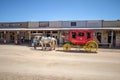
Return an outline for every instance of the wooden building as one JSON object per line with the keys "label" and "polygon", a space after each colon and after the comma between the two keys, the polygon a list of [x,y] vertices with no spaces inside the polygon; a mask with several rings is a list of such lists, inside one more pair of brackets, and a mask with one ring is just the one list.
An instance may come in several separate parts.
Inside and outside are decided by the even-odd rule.
{"label": "wooden building", "polygon": [[112,21],[96,20],[89,20],[81,21],[78,20],[74,21],[48,21],[32,22],[1,22],[0,25],[0,44],[6,43],[5,44],[13,43],[18,44],[22,44],[26,43],[31,44],[32,39],[34,35],[41,35],[54,37],[59,39],[59,43],[62,44],[63,42],[62,35],[64,35],[64,33],[70,30],[74,30],[75,29],[79,30],[84,29],[90,29],[94,31],[94,35],[99,41],[99,45],[103,47],[107,47],[105,46],[112,47],[116,47],[120,48],[120,21],[118,20]]}

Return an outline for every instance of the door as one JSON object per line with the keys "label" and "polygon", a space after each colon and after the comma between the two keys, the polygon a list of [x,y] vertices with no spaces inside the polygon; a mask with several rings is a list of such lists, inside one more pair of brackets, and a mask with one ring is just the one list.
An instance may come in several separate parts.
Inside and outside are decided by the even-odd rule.
{"label": "door", "polygon": [[0,32],[0,43],[3,43],[4,41],[4,32]]}
{"label": "door", "polygon": [[102,32],[101,34],[101,32],[97,32],[97,36],[96,34],[97,38],[97,40],[101,43]]}
{"label": "door", "polygon": [[116,33],[117,32],[113,31],[113,45],[115,48],[116,44]]}
{"label": "door", "polygon": [[[108,43],[111,43],[114,48],[116,45],[116,33],[117,32],[113,31],[113,35],[112,36],[112,31],[109,31],[108,34]],[[112,38],[113,38],[114,39],[112,39]],[[112,41],[113,40],[113,43]]]}
{"label": "door", "polygon": [[10,32],[10,43],[14,43],[15,37],[15,33],[14,32]]}
{"label": "door", "polygon": [[79,30],[77,38],[78,44],[84,44],[86,42],[86,38],[85,35],[86,37],[85,32],[81,31],[80,31]]}

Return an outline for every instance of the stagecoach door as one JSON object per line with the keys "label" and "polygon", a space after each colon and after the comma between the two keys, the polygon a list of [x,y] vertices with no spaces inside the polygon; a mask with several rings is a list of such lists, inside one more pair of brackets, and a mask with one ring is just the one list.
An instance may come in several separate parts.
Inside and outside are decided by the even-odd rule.
{"label": "stagecoach door", "polygon": [[85,39],[85,33],[81,31],[81,33],[79,30],[77,38],[78,41],[83,41],[84,43]]}
{"label": "stagecoach door", "polygon": [[72,31],[71,36],[73,38],[71,38],[73,42],[73,40],[77,43],[75,44],[80,44],[82,41],[84,43],[86,39],[85,34],[83,31]]}

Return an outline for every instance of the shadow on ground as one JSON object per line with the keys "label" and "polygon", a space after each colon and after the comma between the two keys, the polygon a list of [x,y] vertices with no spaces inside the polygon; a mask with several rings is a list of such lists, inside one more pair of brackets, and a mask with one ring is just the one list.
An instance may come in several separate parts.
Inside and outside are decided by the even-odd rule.
{"label": "shadow on ground", "polygon": [[90,53],[97,54],[97,52],[88,52],[84,50],[71,50],[67,51],[61,50],[56,50],[56,51],[69,53]]}

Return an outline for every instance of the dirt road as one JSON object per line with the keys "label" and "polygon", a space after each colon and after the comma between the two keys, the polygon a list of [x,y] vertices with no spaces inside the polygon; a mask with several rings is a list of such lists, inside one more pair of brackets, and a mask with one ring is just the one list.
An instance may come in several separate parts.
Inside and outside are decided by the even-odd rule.
{"label": "dirt road", "polygon": [[0,80],[120,80],[120,49],[100,49],[99,48],[98,53],[87,53],[83,51],[73,50],[69,52],[63,52],[60,48],[55,51],[43,51],[39,48],[36,50],[35,51],[32,47],[15,45],[0,45]]}

